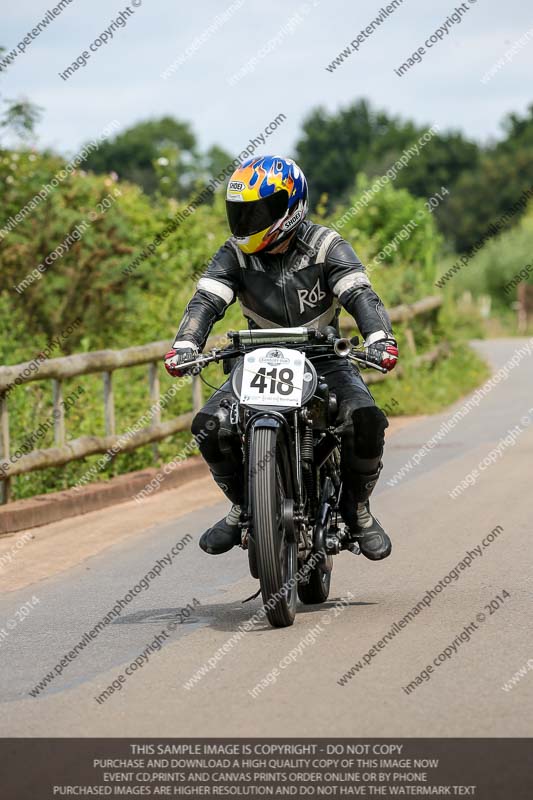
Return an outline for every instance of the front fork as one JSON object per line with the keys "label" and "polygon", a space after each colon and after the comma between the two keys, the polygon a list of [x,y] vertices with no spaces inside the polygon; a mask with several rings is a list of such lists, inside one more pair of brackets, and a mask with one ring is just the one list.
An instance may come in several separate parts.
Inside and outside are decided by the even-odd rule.
{"label": "front fork", "polygon": [[275,427],[279,429],[278,435],[284,436],[291,475],[292,493],[293,497],[285,500],[282,512],[286,520],[285,527],[289,534],[300,540],[300,531],[303,519],[302,485],[301,481],[302,471],[300,448],[300,428],[297,410],[294,417],[294,435],[291,434],[291,429],[287,420],[281,413],[275,411],[250,413],[245,410],[244,414],[238,414],[243,455],[245,483],[244,500],[240,523],[242,546],[246,549],[251,529],[252,511],[250,503],[251,489],[250,459],[253,434],[257,427]]}
{"label": "front fork", "polygon": [[[278,412],[252,413],[248,417],[239,415],[234,410],[241,427],[245,482],[244,500],[240,523],[242,546],[246,549],[251,529],[251,509],[250,504],[251,490],[250,455],[253,432],[257,426],[274,425],[284,431],[280,434],[286,436],[287,452],[293,475],[292,485],[294,497],[286,500],[282,512],[286,518],[285,530],[296,539],[301,558],[305,561],[312,551],[321,554],[321,570],[331,571],[328,557],[348,547],[338,525],[338,503],[342,489],[338,461],[333,454],[336,446],[332,436],[328,446],[329,454],[322,461],[321,468],[326,467],[325,461],[334,459],[330,473],[324,479],[320,498],[316,497],[316,479],[313,475],[313,469],[319,474],[315,460],[317,453],[313,452],[313,430],[304,410],[294,410],[292,435],[288,420]],[[307,493],[309,514],[305,515],[304,492]],[[313,529],[312,537],[307,536],[311,525]]]}

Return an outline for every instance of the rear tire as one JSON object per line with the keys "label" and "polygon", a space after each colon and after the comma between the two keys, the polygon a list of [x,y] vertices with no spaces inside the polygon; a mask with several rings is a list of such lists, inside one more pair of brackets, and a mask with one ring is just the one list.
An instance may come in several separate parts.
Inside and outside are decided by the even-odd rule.
{"label": "rear tire", "polygon": [[320,565],[317,565],[312,569],[309,582],[305,584],[298,584],[298,595],[301,602],[305,604],[315,604],[324,603],[328,598],[330,590],[331,578],[332,557],[327,555],[327,563],[330,569],[330,572],[325,572],[320,569]]}
{"label": "rear tire", "polygon": [[278,428],[257,428],[254,432],[250,458],[251,476],[251,497],[254,546],[256,565],[268,620],[273,627],[286,627],[293,624],[296,612],[297,592],[295,575],[297,570],[297,543],[286,522],[286,501],[290,499],[288,488],[288,468],[282,443],[278,440]]}

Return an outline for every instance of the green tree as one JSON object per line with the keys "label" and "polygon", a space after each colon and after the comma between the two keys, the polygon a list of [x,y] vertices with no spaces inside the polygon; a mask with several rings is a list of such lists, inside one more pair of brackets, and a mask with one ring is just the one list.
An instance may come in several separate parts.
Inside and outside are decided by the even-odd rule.
{"label": "green tree", "polygon": [[336,202],[342,200],[353,185],[358,172],[373,173],[377,160],[385,153],[403,148],[414,139],[417,129],[411,122],[404,123],[382,111],[374,111],[364,98],[331,115],[321,106],[310,113],[303,123],[303,134],[296,146],[296,158],[308,178],[312,195],[317,199],[324,193]]}
{"label": "green tree", "polygon": [[[26,100],[13,100],[0,98],[0,129],[12,131],[21,138],[26,138],[33,133],[35,125],[40,117],[40,110],[38,107]],[[0,46],[0,57],[6,48]]]}
{"label": "green tree", "polygon": [[[464,169],[452,189],[450,200],[439,209],[438,217],[441,229],[459,252],[466,252],[487,233],[489,226],[494,223],[518,201],[524,191],[533,189],[533,104],[524,116],[510,114],[502,122],[504,138],[481,149],[479,159],[473,159],[470,168]],[[519,209],[507,223],[509,230],[518,224],[524,211]]]}
{"label": "green tree", "polygon": [[[490,225],[497,222],[504,213],[509,212],[525,190],[533,188],[533,148],[520,150],[513,153],[492,153],[483,155],[476,170],[466,172],[462,175],[453,189],[449,202],[440,209],[439,220],[441,228],[453,243],[458,252],[467,252],[475,244],[486,235]],[[510,229],[520,221],[523,211],[518,209],[506,223]]]}
{"label": "green tree", "polygon": [[[406,149],[417,143],[430,126],[423,126],[391,116],[382,110],[373,110],[365,99],[330,115],[322,108],[315,109],[304,122],[303,135],[296,146],[297,158],[308,178],[315,203],[324,193],[329,196],[329,208],[336,203],[344,203],[358,175],[362,173],[370,177],[385,174]],[[407,189],[414,197],[429,198],[444,186],[452,193],[459,178],[467,172],[477,170],[480,154],[478,145],[457,132],[449,131],[434,135],[397,175],[396,186]],[[436,216],[444,233],[453,241],[455,237],[455,218],[451,215],[443,216],[440,208]]]}
{"label": "green tree", "polygon": [[[147,197],[138,186],[115,180],[113,176],[73,171],[13,229],[0,237],[0,288],[34,338],[50,339],[75,318],[81,317],[82,323],[65,345],[71,350],[124,347],[126,342],[143,342],[171,336],[189,295],[194,291],[194,276],[228,235],[222,198],[217,198],[213,206],[202,206],[178,225],[171,235],[161,239],[151,252],[148,247],[190,199],[180,202],[159,195],[154,201]],[[5,187],[0,199],[0,221],[14,217],[66,164],[56,155],[19,151],[0,153],[0,184]]]}
{"label": "green tree", "polygon": [[504,139],[495,145],[494,150],[497,153],[505,152],[511,153],[521,149],[529,148],[533,148],[533,103],[528,108],[526,113],[523,117],[514,113],[509,114],[504,120],[502,124],[502,128],[506,135]]}
{"label": "green tree", "polygon": [[215,177],[221,173],[232,162],[234,157],[222,148],[217,145],[212,145],[205,154],[204,163],[204,168],[207,177]]}
{"label": "green tree", "polygon": [[419,154],[411,159],[407,167],[398,174],[396,185],[407,189],[414,197],[429,198],[444,186],[452,192],[454,187],[461,176],[467,172],[476,170],[479,164],[480,154],[478,145],[465,137],[459,132],[450,131],[440,134],[435,134],[420,150]]}
{"label": "green tree", "polygon": [[[75,318],[80,317],[84,323],[68,341],[67,347],[76,350],[83,335],[98,335],[100,342],[108,336],[129,306],[132,297],[126,292],[127,277],[122,274],[120,267],[152,227],[149,203],[137,187],[124,186],[116,196],[117,184],[109,177],[86,175],[74,172],[49,194],[34,211],[29,211],[18,225],[3,237],[0,246],[1,273],[0,286],[16,303],[28,326],[37,335],[51,338]],[[5,187],[2,198],[0,218],[4,220],[15,215],[66,165],[58,156],[21,152],[4,152],[0,159],[0,182]],[[134,203],[143,205],[144,224],[131,220],[129,210]]]}
{"label": "green tree", "polygon": [[189,124],[169,117],[153,120],[149,120],[138,123],[105,142],[87,158],[87,167],[97,173],[117,173],[120,179],[126,180],[139,184],[147,193],[152,194],[159,190],[167,196],[184,197],[190,193],[192,186],[198,175],[199,161],[196,139]]}
{"label": "green tree", "polygon": [[453,291],[456,296],[460,296],[467,289],[474,295],[490,295],[497,309],[511,311],[517,292],[516,286],[520,283],[533,284],[533,203],[530,203],[519,222],[513,227],[487,242],[485,245],[453,280]]}
{"label": "green tree", "polygon": [[[343,209],[336,211],[326,223],[337,226],[340,234],[350,242],[365,265],[375,288],[389,306],[411,301],[431,293],[437,260],[442,248],[443,240],[438,231],[434,215],[427,210],[423,200],[410,195],[408,191],[388,184],[374,194],[370,202],[354,213],[343,216]],[[355,208],[369,186],[369,179],[361,174],[348,200],[350,208]]]}

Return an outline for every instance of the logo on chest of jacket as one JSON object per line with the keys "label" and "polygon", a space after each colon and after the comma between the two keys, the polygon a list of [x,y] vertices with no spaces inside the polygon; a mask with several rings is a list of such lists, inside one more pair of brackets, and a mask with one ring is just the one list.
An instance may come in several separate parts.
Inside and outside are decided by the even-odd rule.
{"label": "logo on chest of jacket", "polygon": [[326,297],[326,293],[321,290],[319,278],[316,283],[310,290],[306,289],[297,289],[300,306],[299,312],[300,314],[304,313],[306,307],[315,308],[321,300],[322,300]]}

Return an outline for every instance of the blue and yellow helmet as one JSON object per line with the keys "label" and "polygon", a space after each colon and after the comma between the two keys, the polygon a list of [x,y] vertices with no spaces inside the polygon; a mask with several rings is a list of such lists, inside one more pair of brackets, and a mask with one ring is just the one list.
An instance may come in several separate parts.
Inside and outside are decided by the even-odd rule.
{"label": "blue and yellow helmet", "polygon": [[307,212],[307,202],[308,192],[306,179],[302,171],[292,159],[284,159],[277,156],[259,156],[248,159],[239,166],[232,175],[228,184],[226,198],[226,205],[229,227],[239,248],[246,254],[255,253],[278,244],[293,233],[304,219]]}

